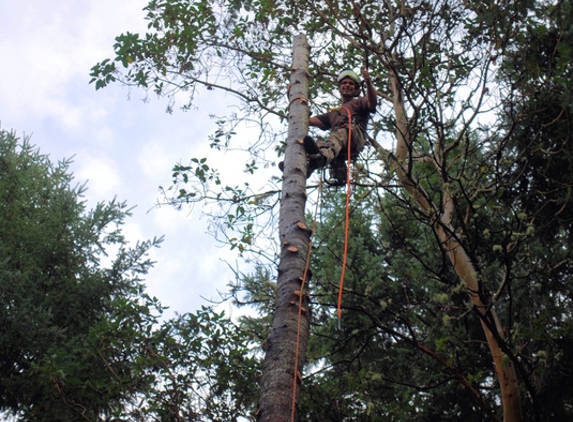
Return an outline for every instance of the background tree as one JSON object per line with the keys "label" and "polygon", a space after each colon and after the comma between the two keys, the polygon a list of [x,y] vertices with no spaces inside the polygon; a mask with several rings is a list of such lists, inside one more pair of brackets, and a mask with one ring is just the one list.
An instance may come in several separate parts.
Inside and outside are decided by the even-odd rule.
{"label": "background tree", "polygon": [[205,308],[197,312],[161,322],[162,305],[145,293],[142,278],[153,264],[146,256],[150,248],[159,245],[160,239],[139,243],[133,248],[129,248],[120,228],[129,213],[125,203],[114,201],[99,205],[87,212],[82,196],[86,188],[82,185],[73,185],[73,177],[68,171],[69,160],[53,164],[25,139],[21,143],[13,133],[0,130],[0,358],[0,409],[25,421],[98,420],[192,420],[208,417],[212,420],[234,420],[239,414],[252,412],[254,378],[257,372],[256,362],[248,354],[248,338],[222,315]]}
{"label": "background tree", "polygon": [[[366,306],[373,288],[355,283],[363,304],[346,310],[344,319],[368,318],[378,352],[398,353],[403,371],[390,378],[394,391],[415,392],[416,417],[432,419],[429,405],[435,397],[448,398],[447,413],[451,419],[500,420],[503,415],[497,404],[501,398],[505,421],[544,420],[567,414],[567,405],[555,411],[537,399],[545,380],[564,376],[559,344],[567,344],[568,330],[543,331],[544,322],[569,324],[569,290],[562,284],[571,269],[561,258],[569,253],[570,220],[566,212],[571,179],[546,168],[549,159],[568,167],[568,89],[564,88],[558,100],[547,104],[542,98],[555,99],[556,90],[570,82],[569,5],[557,2],[434,2],[418,1],[343,3],[294,1],[274,2],[150,2],[148,6],[149,35],[126,34],[117,38],[116,57],[96,65],[91,72],[98,89],[115,80],[144,87],[175,100],[177,92],[190,92],[191,103],[199,85],[234,92],[243,108],[232,120],[222,119],[211,144],[219,149],[231,145],[234,124],[247,117],[260,122],[261,134],[256,143],[244,146],[253,153],[254,162],[264,162],[272,145],[281,153],[286,101],[283,88],[289,72],[288,57],[293,34],[304,32],[312,42],[310,72],[314,111],[325,109],[336,101],[324,94],[333,89],[333,77],[341,67],[369,66],[382,101],[373,122],[375,150],[361,162],[363,200],[370,205],[368,230],[388,236],[356,239],[358,245],[368,244],[371,249],[367,278],[376,283],[402,283],[384,292],[376,306],[390,310],[392,318]],[[203,159],[194,159],[189,166],[176,166],[173,204],[217,200],[223,213],[214,216],[230,234],[231,245],[263,266],[276,261],[276,249],[269,248],[269,223],[274,221],[272,192],[252,192],[249,186],[221,186],[215,170]],[[341,418],[364,413],[375,390],[388,385],[373,382],[366,397],[364,375],[349,365],[343,373],[360,382],[339,385],[351,406],[327,409]],[[332,259],[315,263],[316,281],[330,287]],[[318,353],[308,371],[325,366],[315,386],[325,379],[336,380],[336,373]],[[404,416],[413,411],[409,393],[402,399],[389,393]],[[475,404],[462,406],[455,387],[470,391]],[[551,226],[558,242],[549,242],[537,232]],[[266,287],[265,278],[248,278],[247,288]],[[360,345],[358,335],[344,342],[331,334],[334,344]],[[267,288],[265,294],[248,291],[247,300],[265,299]],[[484,334],[493,356],[483,358]],[[527,62],[525,75],[510,64]],[[385,368],[384,355],[369,366]],[[352,362],[370,349],[359,346]],[[398,389],[395,380],[405,377],[410,380]],[[387,343],[378,339],[379,331],[386,333]],[[519,378],[522,399],[516,388],[515,377]],[[394,152],[382,148],[393,141]],[[377,256],[370,242],[379,242]],[[255,173],[257,166],[250,162],[247,169]],[[440,367],[448,376],[437,377]],[[330,321],[317,319],[326,327]]]}
{"label": "background tree", "polygon": [[[572,356],[566,351],[571,337],[570,314],[570,292],[567,281],[571,279],[573,269],[568,258],[572,243],[571,206],[573,158],[571,140],[571,95],[573,34],[571,30],[573,11],[570,4],[564,1],[556,1],[536,7],[524,21],[519,31],[515,33],[515,42],[508,44],[500,78],[508,84],[504,114],[507,131],[512,134],[506,138],[508,155],[515,158],[514,164],[503,180],[503,202],[510,203],[531,217],[530,232],[534,239],[523,260],[535,264],[514,269],[520,273],[519,294],[529,312],[519,309],[522,328],[531,339],[527,346],[535,364],[530,369],[538,396],[538,403],[548,403],[541,413],[563,420],[570,418],[571,395],[568,388],[556,388],[555,381],[567,386],[570,372],[566,369]],[[540,361],[552,363],[539,365]]]}
{"label": "background tree", "polygon": [[[145,257],[146,252],[160,241],[145,242],[132,249],[127,249],[119,228],[128,212],[125,204],[114,201],[107,204],[98,204],[92,212],[87,213],[81,198],[84,186],[72,186],[72,177],[67,171],[69,162],[64,161],[54,165],[25,140],[20,145],[14,134],[2,130],[0,139],[1,191],[1,251],[2,331],[0,353],[3,357],[1,407],[18,413],[28,420],[72,420],[82,415],[93,420],[101,412],[110,411],[132,393],[129,388],[141,389],[145,381],[130,364],[139,351],[137,335],[155,322],[159,311],[152,299],[142,294],[139,276],[146,273],[151,264]],[[119,246],[117,257],[107,269],[101,263],[113,246]],[[143,307],[139,311],[137,305],[141,299]]]}

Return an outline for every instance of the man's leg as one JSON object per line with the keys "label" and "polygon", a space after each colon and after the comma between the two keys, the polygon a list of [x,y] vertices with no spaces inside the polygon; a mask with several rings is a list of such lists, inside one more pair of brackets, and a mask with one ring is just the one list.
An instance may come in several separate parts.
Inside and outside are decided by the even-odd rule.
{"label": "man's leg", "polygon": [[347,171],[346,159],[347,151],[347,129],[343,128],[331,133],[325,142],[329,144],[325,146],[325,152],[333,156],[329,161],[329,172],[331,179],[334,179],[334,184],[341,185],[345,183]]}
{"label": "man's leg", "polygon": [[[336,172],[338,178],[339,173],[345,172],[346,166],[343,157],[339,157],[343,160],[337,160],[338,155],[346,144],[347,129],[338,129],[337,131],[331,132],[326,140],[320,138],[315,142],[311,136],[305,136],[303,144],[307,153],[308,160],[307,177],[308,177],[317,169],[330,164],[332,166],[336,161],[336,166],[339,167],[341,162],[344,167],[343,169]],[[345,181],[345,175],[342,180]]]}
{"label": "man's leg", "polygon": [[321,154],[326,158],[328,164],[337,157],[343,148],[346,144],[346,129],[339,129],[335,131],[330,133],[326,140],[320,138],[316,143],[319,149]]}
{"label": "man's leg", "polygon": [[367,136],[363,130],[359,128],[355,128],[352,132],[351,147],[351,159],[355,159],[359,154],[365,146],[367,142]]}

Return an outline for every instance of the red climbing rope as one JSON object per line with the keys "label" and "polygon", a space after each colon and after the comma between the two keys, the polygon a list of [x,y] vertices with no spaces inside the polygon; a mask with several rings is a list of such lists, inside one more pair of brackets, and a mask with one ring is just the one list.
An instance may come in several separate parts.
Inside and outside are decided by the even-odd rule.
{"label": "red climbing rope", "polygon": [[339,285],[339,289],[337,309],[338,321],[338,328],[341,329],[341,308],[343,289],[345,272],[347,260],[349,225],[349,208],[351,189],[351,151],[352,129],[352,116],[350,111],[347,107],[341,106],[348,114],[348,129],[347,152],[347,158],[348,162],[346,179],[347,189],[346,195],[345,216],[344,246],[342,267]]}

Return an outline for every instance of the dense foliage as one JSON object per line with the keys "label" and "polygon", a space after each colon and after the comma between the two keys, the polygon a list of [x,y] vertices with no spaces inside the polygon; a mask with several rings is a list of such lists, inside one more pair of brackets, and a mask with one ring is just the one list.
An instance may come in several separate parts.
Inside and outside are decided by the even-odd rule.
{"label": "dense foliage", "polygon": [[162,306],[146,294],[141,280],[152,264],[146,253],[160,243],[160,239],[139,243],[130,249],[121,232],[121,226],[130,213],[125,204],[114,200],[88,211],[82,198],[86,187],[74,184],[66,160],[55,165],[26,140],[21,143],[13,133],[0,130],[0,391],[0,409],[25,421],[148,420],[174,421],[203,419],[232,421],[242,410],[247,413],[254,393],[251,386],[256,373],[255,361],[249,357],[248,338],[223,316],[208,308],[161,323]]}

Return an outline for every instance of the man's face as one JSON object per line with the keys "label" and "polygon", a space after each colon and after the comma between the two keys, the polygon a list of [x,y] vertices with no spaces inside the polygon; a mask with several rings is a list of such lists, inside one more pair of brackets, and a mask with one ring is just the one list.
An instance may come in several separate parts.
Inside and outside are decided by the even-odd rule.
{"label": "man's face", "polygon": [[359,93],[359,88],[356,84],[350,77],[345,77],[339,84],[339,91],[341,95],[345,98],[349,98],[348,97],[352,98],[358,95]]}

